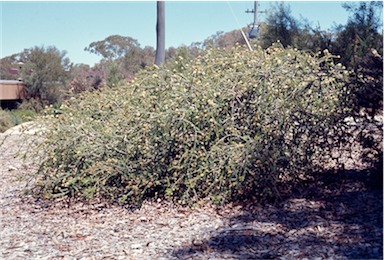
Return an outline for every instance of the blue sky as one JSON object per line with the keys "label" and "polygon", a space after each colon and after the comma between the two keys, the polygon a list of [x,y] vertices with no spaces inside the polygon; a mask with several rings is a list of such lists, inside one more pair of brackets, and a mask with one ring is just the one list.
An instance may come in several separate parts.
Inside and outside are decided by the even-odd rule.
{"label": "blue sky", "polygon": [[[35,46],[55,46],[62,51],[67,51],[67,55],[73,63],[84,63],[92,65],[100,60],[99,56],[87,52],[83,49],[94,41],[102,40],[111,35],[116,34],[127,36],[137,39],[142,46],[156,46],[156,1],[100,2],[16,2],[2,1],[0,5],[1,18],[1,35],[0,58],[5,57]],[[253,1],[239,1],[233,2],[221,1],[209,2],[201,1],[181,2],[171,1],[166,3],[166,47],[177,47],[183,44],[188,45],[194,42],[202,41],[218,31],[230,31],[245,26],[253,22],[253,15],[245,13],[245,9],[253,9]],[[296,18],[306,18],[314,25],[320,25],[321,29],[328,29],[337,24],[347,24],[348,14],[337,1],[322,2],[310,1],[288,2],[292,15]],[[259,5],[259,11],[268,9],[276,2],[261,1]],[[260,20],[264,19],[266,15],[260,14]]]}

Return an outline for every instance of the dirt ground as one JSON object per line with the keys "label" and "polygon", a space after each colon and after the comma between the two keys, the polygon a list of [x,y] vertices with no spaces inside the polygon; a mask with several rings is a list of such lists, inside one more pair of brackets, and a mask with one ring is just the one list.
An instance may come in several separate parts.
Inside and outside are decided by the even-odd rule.
{"label": "dirt ground", "polygon": [[383,259],[383,198],[382,179],[370,176],[367,170],[348,170],[336,173],[325,173],[304,185],[296,188],[279,202],[268,204],[229,205],[219,209],[207,205],[194,209],[185,208],[161,201],[146,202],[141,209],[132,211],[122,207],[100,202],[89,204],[78,202],[69,205],[63,202],[50,203],[22,194],[27,184],[18,178],[33,170],[33,160],[27,163],[22,162],[15,154],[22,144],[20,134],[17,128],[0,135],[0,259],[273,259]]}

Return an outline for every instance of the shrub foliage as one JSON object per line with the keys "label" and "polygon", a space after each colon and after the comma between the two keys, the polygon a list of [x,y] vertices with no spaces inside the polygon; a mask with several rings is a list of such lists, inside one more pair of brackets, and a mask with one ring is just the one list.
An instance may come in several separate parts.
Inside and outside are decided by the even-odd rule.
{"label": "shrub foliage", "polygon": [[36,112],[31,110],[20,109],[14,110],[8,111],[10,110],[4,110],[0,109],[0,133],[4,132],[10,128],[20,124],[24,122],[30,121],[36,118],[37,116]]}
{"label": "shrub foliage", "polygon": [[276,44],[265,50],[258,48],[251,53],[242,47],[225,50],[211,49],[191,62],[179,57],[170,62],[166,68],[149,67],[138,73],[134,80],[127,85],[86,93],[57,109],[51,111],[43,118],[45,127],[45,141],[39,149],[45,149],[36,176],[35,193],[47,198],[62,196],[91,198],[99,197],[139,206],[144,199],[156,197],[170,199],[183,204],[191,204],[205,198],[219,204],[260,195],[277,195],[276,185],[281,179],[296,178],[302,173],[314,170],[325,161],[330,152],[329,136],[333,125],[340,119],[337,115],[343,114],[346,90],[345,79],[348,75],[342,66],[334,64],[333,56],[326,51],[313,55]]}

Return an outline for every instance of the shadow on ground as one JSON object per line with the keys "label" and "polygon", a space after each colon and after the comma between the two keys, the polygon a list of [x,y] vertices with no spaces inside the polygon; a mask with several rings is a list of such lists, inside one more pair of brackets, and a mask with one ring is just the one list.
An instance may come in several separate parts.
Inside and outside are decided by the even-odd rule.
{"label": "shadow on ground", "polygon": [[196,242],[173,251],[171,256],[181,259],[245,259],[304,258],[373,259],[383,259],[383,206],[382,165],[378,171],[342,171],[335,173],[329,172],[317,175],[315,179],[288,195],[281,201],[275,205],[251,206],[244,207],[243,214],[229,218],[229,225],[218,230],[208,240]]}

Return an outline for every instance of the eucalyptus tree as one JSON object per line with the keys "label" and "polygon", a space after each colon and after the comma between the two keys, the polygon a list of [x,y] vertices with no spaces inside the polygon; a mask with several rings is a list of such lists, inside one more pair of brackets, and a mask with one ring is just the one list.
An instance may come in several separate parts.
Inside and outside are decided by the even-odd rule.
{"label": "eucalyptus tree", "polygon": [[154,49],[148,46],[141,48],[138,40],[128,36],[112,35],[105,38],[104,40],[93,42],[84,50],[102,57],[101,64],[108,78],[112,81],[111,84],[115,84],[122,80],[132,78],[136,72],[148,65],[153,64],[154,56]]}

